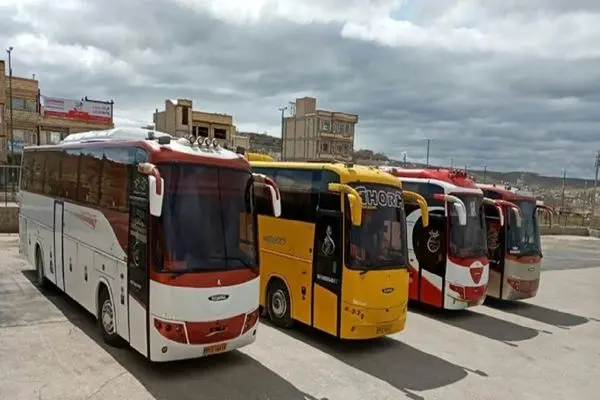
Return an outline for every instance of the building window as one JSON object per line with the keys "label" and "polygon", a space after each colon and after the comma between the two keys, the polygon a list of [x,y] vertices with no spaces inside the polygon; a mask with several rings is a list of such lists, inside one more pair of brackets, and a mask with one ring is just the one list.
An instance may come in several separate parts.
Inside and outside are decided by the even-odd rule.
{"label": "building window", "polygon": [[16,97],[12,97],[12,104],[13,110],[24,111],[33,112],[37,112],[37,104],[36,100],[30,100]]}
{"label": "building window", "polygon": [[227,131],[226,129],[218,128],[214,128],[213,132],[214,136],[215,137],[213,138],[226,140],[227,138]]}
{"label": "building window", "polygon": [[323,143],[321,143],[321,151],[327,153],[329,152],[329,143],[325,142]]}
{"label": "building window", "polygon": [[207,127],[203,127],[200,126],[196,127],[197,136],[207,138],[209,135],[209,131]]}
{"label": "building window", "polygon": [[188,125],[189,123],[189,107],[187,106],[183,106],[181,107],[182,113],[182,117],[181,122],[182,120],[182,125]]}
{"label": "building window", "polygon": [[330,120],[320,119],[320,130],[323,131],[328,132],[330,129]]}

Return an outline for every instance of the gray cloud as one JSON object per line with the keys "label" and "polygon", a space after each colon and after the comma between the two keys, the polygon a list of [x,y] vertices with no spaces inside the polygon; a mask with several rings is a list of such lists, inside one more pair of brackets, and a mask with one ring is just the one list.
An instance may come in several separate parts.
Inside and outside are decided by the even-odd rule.
{"label": "gray cloud", "polygon": [[[425,161],[426,137],[431,137],[431,162],[461,165],[502,170],[528,170],[557,176],[565,166],[571,176],[590,177],[594,153],[600,149],[600,67],[600,57],[579,53],[569,56],[555,52],[498,51],[492,46],[475,51],[454,50],[451,46],[384,46],[377,40],[359,40],[341,36],[345,20],[294,23],[289,17],[266,18],[258,23],[239,23],[170,2],[156,0],[104,1],[85,1],[73,11],[31,3],[18,14],[16,8],[0,7],[0,42],[14,46],[14,73],[26,75],[37,73],[44,94],[74,97],[114,98],[117,117],[149,122],[154,108],[163,106],[165,98],[191,97],[197,106],[207,110],[232,113],[239,128],[267,130],[274,135],[279,135],[279,106],[301,95],[316,95],[320,107],[358,113],[357,147],[367,147],[401,159],[404,150],[412,160]],[[476,11],[497,25],[502,16],[513,15],[515,21],[558,18],[568,12],[586,13],[600,22],[596,1],[539,1],[535,3],[488,1],[484,12]],[[425,29],[442,21],[467,21],[471,15],[450,18],[455,1],[409,1],[397,16],[420,24]],[[359,8],[345,1],[344,18],[361,18]],[[600,40],[600,30],[590,27],[581,40]],[[383,9],[391,2],[379,1],[371,10]],[[26,50],[25,43],[33,43],[36,50]],[[265,15],[277,15],[276,11],[264,9]],[[531,36],[542,37],[545,32],[531,32]]]}

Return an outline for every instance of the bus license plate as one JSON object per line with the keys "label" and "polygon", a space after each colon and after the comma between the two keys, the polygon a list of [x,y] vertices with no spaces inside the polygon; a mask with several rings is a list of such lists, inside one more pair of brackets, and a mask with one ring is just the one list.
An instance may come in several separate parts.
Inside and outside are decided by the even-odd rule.
{"label": "bus license plate", "polygon": [[383,325],[376,328],[376,334],[379,335],[386,335],[390,333],[392,328],[392,325],[390,324],[386,325]]}
{"label": "bus license plate", "polygon": [[205,355],[209,355],[223,352],[226,348],[226,343],[221,343],[223,344],[214,345],[205,347],[203,353]]}

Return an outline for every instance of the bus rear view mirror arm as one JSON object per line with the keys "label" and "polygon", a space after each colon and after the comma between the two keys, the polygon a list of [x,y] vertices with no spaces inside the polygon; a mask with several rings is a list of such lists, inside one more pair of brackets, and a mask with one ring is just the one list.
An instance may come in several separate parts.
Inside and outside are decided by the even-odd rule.
{"label": "bus rear view mirror arm", "polygon": [[506,200],[505,200],[498,199],[494,201],[499,205],[504,206],[509,208],[514,215],[517,223],[517,227],[521,229],[522,223],[522,213],[520,207],[514,203]]}
{"label": "bus rear view mirror arm", "polygon": [[488,198],[484,198],[482,203],[495,207],[498,212],[499,216],[500,226],[504,226],[504,215],[503,210],[501,205],[497,203],[494,199]]}
{"label": "bus rear view mirror arm", "polygon": [[537,201],[536,204],[536,209],[546,212],[549,215],[550,219],[550,223],[552,226],[553,220],[554,213],[553,210],[550,206],[545,205],[539,201]]}
{"label": "bus rear view mirror arm", "polygon": [[160,173],[155,165],[150,163],[140,163],[138,166],[138,172],[148,177],[149,185],[148,197],[150,213],[152,216],[161,217],[164,194],[163,187],[164,189],[164,180],[160,175]]}
{"label": "bus rear view mirror arm", "polygon": [[281,196],[278,187],[274,181],[270,178],[263,174],[255,173],[252,174],[254,183],[257,187],[262,187],[268,191],[271,204],[272,212],[274,217],[280,217],[281,213]]}
{"label": "bus rear view mirror arm", "polygon": [[433,197],[436,200],[451,203],[455,209],[457,213],[459,221],[459,225],[464,226],[466,225],[466,218],[467,220],[466,212],[466,208],[463,202],[457,197],[452,195],[444,194],[434,194]]}
{"label": "bus rear view mirror arm", "polygon": [[355,189],[348,185],[344,184],[332,183],[328,183],[328,190],[332,192],[341,193],[346,194],[349,201],[352,225],[356,226],[360,226],[362,223],[362,203],[360,195]]}
{"label": "bus rear view mirror arm", "polygon": [[420,208],[423,227],[427,227],[429,224],[429,212],[427,202],[425,198],[419,194],[414,192],[408,191],[402,191],[404,200],[414,201],[418,204]]}

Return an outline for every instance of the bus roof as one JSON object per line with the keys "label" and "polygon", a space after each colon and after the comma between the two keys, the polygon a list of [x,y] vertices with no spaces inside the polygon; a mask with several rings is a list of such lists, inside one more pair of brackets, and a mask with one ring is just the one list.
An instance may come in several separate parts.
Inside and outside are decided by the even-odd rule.
{"label": "bus roof", "polygon": [[190,142],[189,138],[178,138],[165,133],[152,130],[137,128],[125,128],[121,127],[107,130],[92,131],[70,134],[57,145],[27,146],[26,151],[34,150],[62,149],[88,147],[103,147],[136,146],[141,147],[148,151],[151,162],[164,163],[173,161],[246,169],[250,168],[248,161],[240,154],[228,149],[219,146],[216,141],[200,138],[195,142]]}
{"label": "bus roof", "polygon": [[401,179],[410,178],[427,180],[427,179],[440,181],[456,187],[472,189],[477,189],[477,184],[465,171],[454,169],[431,168],[415,169],[409,169],[390,167],[381,167],[381,169],[388,172]]}
{"label": "bus roof", "polygon": [[522,200],[535,201],[536,199],[535,195],[531,192],[518,189],[513,187],[499,186],[495,184],[477,184],[478,187],[483,190],[487,190],[492,191],[496,193],[501,196],[503,200],[513,201],[518,200]]}
{"label": "bus roof", "polygon": [[340,176],[340,183],[359,182],[377,183],[382,184],[389,185],[401,188],[401,183],[398,179],[391,175],[374,167],[351,164],[323,162],[296,162],[264,161],[250,161],[251,167],[266,168],[291,169],[322,170],[326,170],[334,172]]}

